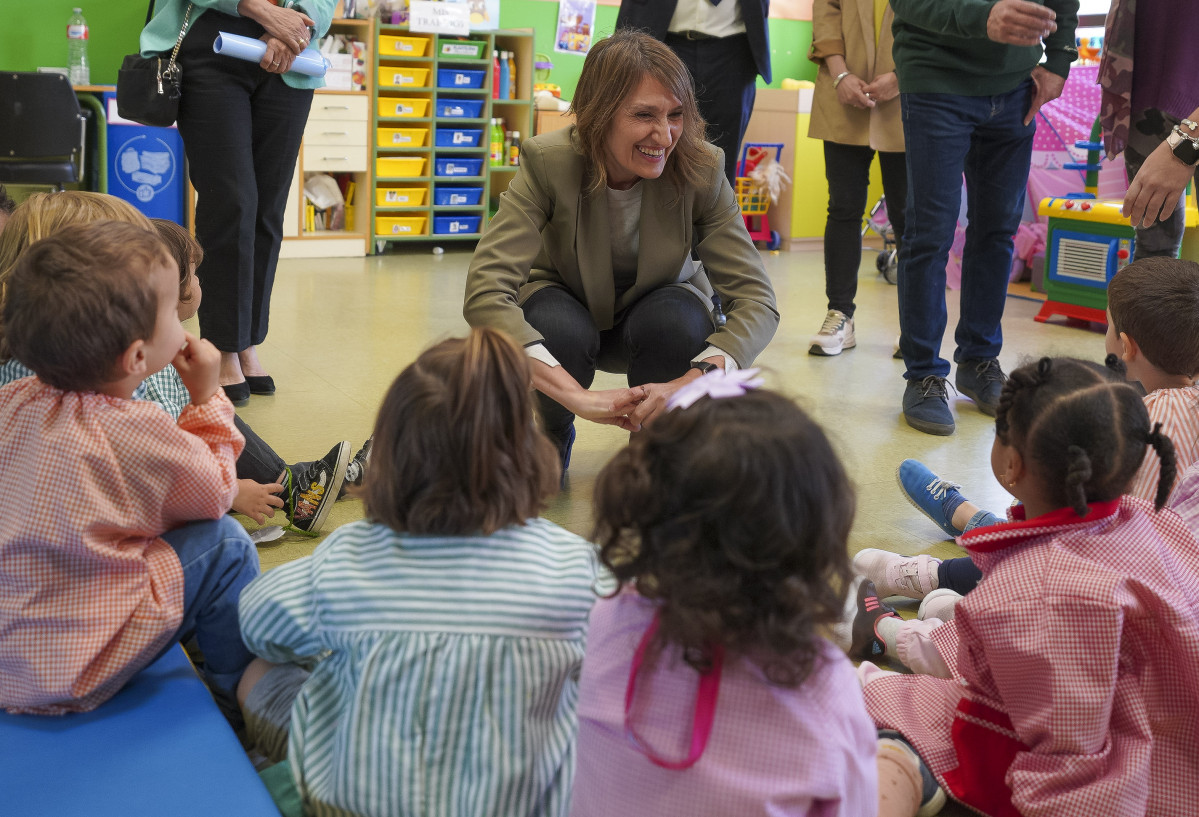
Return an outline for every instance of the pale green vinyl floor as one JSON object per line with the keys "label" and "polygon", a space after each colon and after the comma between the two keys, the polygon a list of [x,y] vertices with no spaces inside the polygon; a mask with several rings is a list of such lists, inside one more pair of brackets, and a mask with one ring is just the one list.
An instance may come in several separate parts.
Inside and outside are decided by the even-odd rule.
{"label": "pale green vinyl floor", "polygon": [[[994,421],[980,413],[968,398],[951,396],[958,431],[951,437],[933,437],[908,428],[900,413],[903,363],[890,357],[898,332],[896,289],[873,271],[874,252],[864,253],[855,320],[858,346],[832,358],[808,355],[809,337],[820,327],[826,307],[821,251],[817,249],[763,254],[775,288],[782,322],[773,341],[758,361],[770,386],[792,396],[824,426],[841,455],[857,491],[858,512],[849,544],[852,551],[867,547],[951,557],[960,551],[897,490],[894,471],[903,458],[914,457],[963,485],[965,494],[998,513],[1012,500],[990,474],[989,457]],[[279,386],[275,396],[253,398],[239,414],[289,462],[317,458],[339,439],[349,439],[356,449],[371,430],[379,401],[397,373],[429,344],[467,331],[460,307],[470,251],[452,249],[439,256],[413,246],[405,252],[360,259],[281,261],[273,298],[270,333],[259,355]],[[1103,356],[1103,336],[1098,330],[1034,322],[1037,302],[1009,296],[1004,319],[1005,345],[1000,360],[1007,371],[1029,356],[1068,354],[1100,360]],[[567,487],[552,503],[548,517],[583,536],[591,530],[590,498],[596,474],[628,437],[618,429],[580,421]],[[264,569],[309,553],[317,541],[290,534],[259,549]],[[361,502],[346,498],[336,505],[324,532],[362,517]],[[957,292],[948,291],[949,326],[943,356],[952,358],[952,331],[957,319]],[[618,376],[601,373],[597,382],[611,387],[620,384]]]}

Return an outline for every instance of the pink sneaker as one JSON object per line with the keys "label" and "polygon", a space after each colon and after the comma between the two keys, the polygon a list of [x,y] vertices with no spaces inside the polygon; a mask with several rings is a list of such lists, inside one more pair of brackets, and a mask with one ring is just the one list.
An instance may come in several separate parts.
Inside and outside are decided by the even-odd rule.
{"label": "pink sneaker", "polygon": [[919,600],[938,587],[937,569],[941,561],[928,555],[904,556],[880,549],[866,548],[855,554],[853,565],[856,572],[866,576],[874,583],[880,597],[902,596]]}

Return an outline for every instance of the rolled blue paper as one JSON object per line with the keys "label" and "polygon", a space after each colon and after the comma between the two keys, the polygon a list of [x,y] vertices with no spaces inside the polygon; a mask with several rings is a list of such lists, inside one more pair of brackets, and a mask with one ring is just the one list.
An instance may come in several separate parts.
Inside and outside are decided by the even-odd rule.
{"label": "rolled blue paper", "polygon": [[[267,49],[266,43],[261,40],[220,31],[214,42],[213,49],[215,53],[257,63],[262,61]],[[327,71],[328,63],[315,49],[307,49],[295,58],[290,70],[310,76],[323,77]]]}

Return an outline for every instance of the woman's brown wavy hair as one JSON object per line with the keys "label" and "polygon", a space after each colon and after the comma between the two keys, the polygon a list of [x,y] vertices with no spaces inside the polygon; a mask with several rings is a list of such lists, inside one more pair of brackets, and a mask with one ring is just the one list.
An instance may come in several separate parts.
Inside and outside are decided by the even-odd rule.
{"label": "woman's brown wavy hair", "polygon": [[705,143],[706,125],[696,103],[692,77],[684,64],[670,48],[652,37],[635,29],[622,29],[594,45],[585,60],[570,109],[576,118],[576,134],[587,164],[586,190],[589,194],[600,190],[608,183],[605,162],[607,141],[615,118],[628,97],[646,77],[654,78],[682,103],[683,125],[677,143],[667,159],[663,175],[681,195],[685,188],[704,185],[711,168],[717,165],[716,155]]}
{"label": "woman's brown wavy hair", "polygon": [[540,429],[535,413],[527,355],[509,336],[495,329],[476,328],[465,338],[448,339],[425,351],[397,377],[383,400],[375,426],[370,466],[363,491],[366,517],[402,533],[447,535],[486,534],[537,516],[558,488],[561,468],[555,447]]}
{"label": "woman's brown wavy hair", "polygon": [[613,572],[620,588],[630,583],[639,594],[657,603],[661,623],[655,647],[678,646],[690,665],[701,671],[708,666],[714,644],[753,660],[773,683],[797,686],[813,671],[819,630],[839,619],[852,574],[846,543],[855,508],[854,491],[823,430],[789,399],[764,389],[738,397],[722,399],[703,398],[688,409],[668,411],[639,433],[601,472],[595,490],[596,537],[602,562]]}

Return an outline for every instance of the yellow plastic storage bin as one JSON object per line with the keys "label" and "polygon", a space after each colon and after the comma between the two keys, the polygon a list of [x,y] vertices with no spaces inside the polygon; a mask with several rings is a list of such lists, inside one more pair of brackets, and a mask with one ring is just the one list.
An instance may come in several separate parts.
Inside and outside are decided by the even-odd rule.
{"label": "yellow plastic storage bin", "polygon": [[428,192],[426,188],[380,186],[376,188],[376,205],[380,207],[416,207],[424,204]]}
{"label": "yellow plastic storage bin", "polygon": [[431,103],[430,99],[394,97],[379,97],[377,101],[378,115],[382,117],[425,117]]}
{"label": "yellow plastic storage bin", "polygon": [[377,144],[378,148],[397,147],[407,148],[425,146],[428,140],[429,132],[428,128],[401,128],[379,127],[377,131]]}
{"label": "yellow plastic storage bin", "polygon": [[426,157],[379,157],[376,161],[376,176],[381,177],[418,177],[424,174]]}
{"label": "yellow plastic storage bin", "polygon": [[418,57],[424,56],[429,47],[430,39],[423,37],[414,37],[379,35],[379,54],[387,56]]}
{"label": "yellow plastic storage bin", "polygon": [[430,72],[430,68],[388,66],[380,65],[378,72],[378,84],[380,88],[393,88],[426,87]]}
{"label": "yellow plastic storage bin", "polygon": [[427,217],[396,217],[376,216],[376,234],[380,236],[415,235],[424,235]]}

